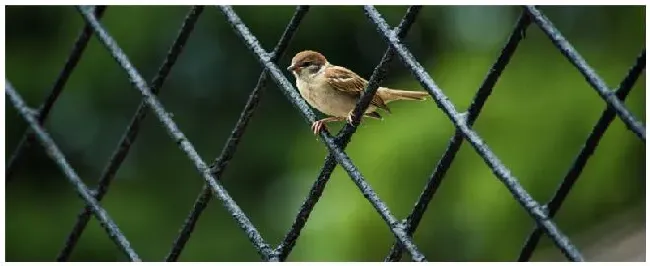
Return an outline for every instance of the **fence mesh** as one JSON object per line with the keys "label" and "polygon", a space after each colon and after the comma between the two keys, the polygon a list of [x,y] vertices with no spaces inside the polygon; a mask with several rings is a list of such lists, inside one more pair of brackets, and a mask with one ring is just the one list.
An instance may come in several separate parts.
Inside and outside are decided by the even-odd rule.
{"label": "fence mesh", "polygon": [[[534,221],[537,226],[529,235],[519,255],[520,262],[529,260],[544,232],[570,261],[584,261],[583,257],[577,248],[552,220],[613,119],[619,117],[638,138],[645,142],[645,128],[622,103],[645,68],[645,48],[640,54],[626,76],[615,91],[609,90],[603,81],[539,9],[533,6],[525,6],[498,58],[493,63],[467,111],[459,112],[401,40],[406,36],[422,7],[410,6],[398,26],[392,30],[379,12],[372,6],[362,7],[366,16],[389,46],[370,77],[368,86],[354,109],[353,123],[347,124],[335,137],[325,129],[318,134],[329,151],[320,172],[284,238],[276,248],[269,245],[220,182],[220,178],[233,156],[250,119],[254,113],[270,76],[287,98],[302,115],[307,123],[315,122],[316,116],[277,65],[296,30],[309,10],[307,6],[298,6],[272,52],[266,52],[234,10],[228,6],[216,6],[249,50],[264,68],[219,156],[209,166],[198,154],[193,145],[176,124],[156,96],[177,60],[205,7],[195,6],[191,8],[155,77],[148,84],[99,20],[106,7],[78,6],[78,10],[86,24],[79,36],[65,65],[46,100],[38,110],[28,107],[16,89],[6,80],[5,89],[8,100],[30,126],[7,163],[6,176],[8,181],[14,173],[15,166],[26,146],[37,140],[75,188],[85,205],[56,260],[68,261],[92,214],[98,220],[111,239],[131,261],[141,261],[138,255],[122,232],[99,203],[109,190],[110,184],[138,135],[140,124],[150,109],[179,148],[193,164],[205,183],[169,252],[165,261],[177,261],[197,222],[214,195],[232,216],[264,261],[285,261],[292,250],[336,165],[340,165],[380,216],[394,236],[395,242],[386,256],[385,261],[399,261],[405,249],[414,261],[427,261],[412,237],[429,203],[438,189],[462,144],[466,140]],[[543,205],[533,199],[507,167],[499,159],[472,128],[501,74],[508,64],[531,23],[537,25],[549,38],[557,48],[579,71],[608,106],[602,114],[551,200]],[[402,221],[398,220],[372,188],[344,150],[360,122],[362,110],[366,109],[380,84],[389,71],[388,65],[397,56],[457,129],[409,215]],[[42,125],[82,55],[87,43],[93,33],[128,76],[133,87],[141,93],[143,99],[102,172],[96,188],[92,191],[81,180]]]}

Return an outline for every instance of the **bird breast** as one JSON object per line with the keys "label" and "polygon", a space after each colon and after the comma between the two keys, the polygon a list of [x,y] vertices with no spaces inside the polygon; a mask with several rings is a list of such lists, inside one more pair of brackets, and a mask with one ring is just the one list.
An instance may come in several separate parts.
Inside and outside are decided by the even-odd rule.
{"label": "bird breast", "polygon": [[346,117],[350,111],[352,111],[355,106],[357,98],[351,95],[332,88],[326,82],[319,83],[316,79],[308,83],[298,78],[297,82],[297,86],[302,97],[313,107],[325,114],[338,117]]}

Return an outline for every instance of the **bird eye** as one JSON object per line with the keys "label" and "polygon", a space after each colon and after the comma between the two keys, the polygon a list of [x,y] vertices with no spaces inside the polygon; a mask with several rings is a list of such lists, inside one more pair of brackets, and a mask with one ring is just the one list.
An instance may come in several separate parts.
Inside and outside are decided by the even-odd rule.
{"label": "bird eye", "polygon": [[301,65],[302,67],[306,67],[312,64],[311,63],[310,61],[305,61],[307,62],[303,62]]}

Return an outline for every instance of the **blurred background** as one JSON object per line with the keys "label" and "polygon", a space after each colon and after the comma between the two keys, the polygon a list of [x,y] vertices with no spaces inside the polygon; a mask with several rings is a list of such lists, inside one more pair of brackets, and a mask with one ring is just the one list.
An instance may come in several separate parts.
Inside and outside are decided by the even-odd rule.
{"label": "blurred background", "polygon": [[[536,25],[532,24],[473,127],[538,202],[545,203],[553,194],[606,106],[601,98]],[[271,80],[233,159],[222,177],[222,182],[268,243],[275,247],[285,235],[322,166],[328,150]],[[160,94],[160,100],[206,162],[212,162],[220,152],[263,68],[227,23],[218,8],[206,7]],[[535,223],[470,146],[464,143],[413,238],[430,261],[514,261]],[[554,220],[590,260],[645,260],[645,145],[616,118]],[[186,155],[172,141],[155,115],[148,115],[139,136],[102,203],[144,261],[160,261],[165,257],[204,182]],[[131,86],[126,74],[94,36],[45,125],[76,171],[89,186],[94,188],[100,174],[141,100],[140,93]],[[392,103],[392,112],[383,121],[365,120],[346,151],[374,189],[399,220],[407,216],[454,132],[454,127],[433,101]],[[425,6],[404,42],[458,109],[465,110],[516,23],[521,7]],[[6,260],[11,261],[54,261],[84,204],[39,144],[31,146],[20,160],[15,175],[6,185]],[[382,261],[394,240],[387,226],[343,170],[337,167],[288,259],[292,261]],[[84,23],[74,7],[28,7],[6,7],[6,76],[30,106],[38,107],[49,92]],[[540,7],[611,88],[617,87],[645,45],[645,7],[565,7]],[[294,53],[307,49],[322,51],[333,64],[346,66],[368,78],[388,47],[358,6],[336,7],[315,6],[308,12],[278,66],[287,66]],[[152,80],[190,7],[109,6],[101,21],[145,79]],[[219,201],[213,200],[203,215],[179,260],[183,261],[259,261],[259,255]],[[296,7],[239,6],[234,8],[268,52],[274,47]],[[71,259],[77,261],[122,261],[126,260],[93,217]],[[6,107],[6,159],[11,155],[27,126],[8,101]],[[397,58],[382,85],[398,88],[423,90]],[[626,105],[637,118],[645,122],[645,71],[628,97]],[[557,248],[544,236],[532,260],[565,260]],[[402,6],[378,7],[388,23],[395,27],[408,7]],[[329,127],[338,132],[341,123]]]}

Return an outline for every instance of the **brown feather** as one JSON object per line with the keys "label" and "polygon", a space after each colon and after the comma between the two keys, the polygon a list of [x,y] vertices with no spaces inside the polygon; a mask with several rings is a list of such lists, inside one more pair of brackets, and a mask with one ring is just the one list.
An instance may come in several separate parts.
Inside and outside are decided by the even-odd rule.
{"label": "brown feather", "polygon": [[292,61],[293,64],[305,62],[313,62],[316,64],[322,65],[326,63],[327,61],[325,57],[321,54],[317,52],[309,50],[308,50],[297,53],[293,58]]}
{"label": "brown feather", "polygon": [[[324,73],[328,83],[331,87],[340,91],[348,93],[355,97],[360,97],[369,83],[366,80],[357,75],[357,74],[346,68],[338,66],[330,66]],[[383,99],[377,94],[375,94],[371,101],[372,105],[390,112],[389,107],[385,103]]]}
{"label": "brown feather", "polygon": [[383,87],[379,87],[377,94],[387,103],[397,100],[425,100],[430,96],[427,92],[421,91],[411,91],[391,89]]}

